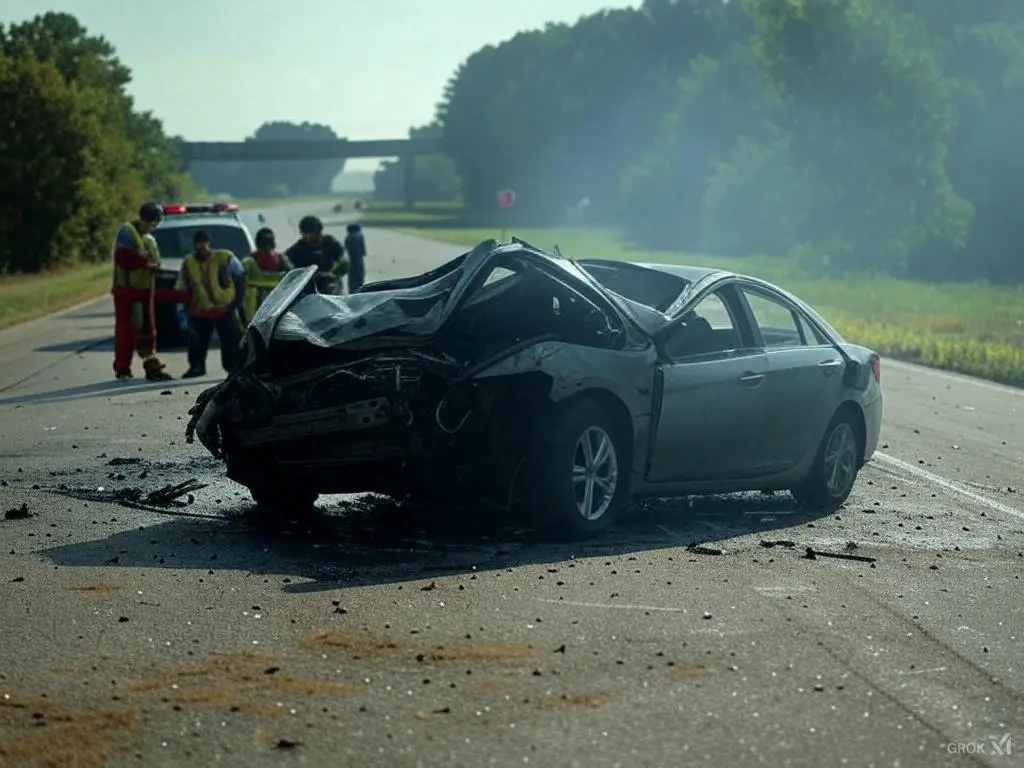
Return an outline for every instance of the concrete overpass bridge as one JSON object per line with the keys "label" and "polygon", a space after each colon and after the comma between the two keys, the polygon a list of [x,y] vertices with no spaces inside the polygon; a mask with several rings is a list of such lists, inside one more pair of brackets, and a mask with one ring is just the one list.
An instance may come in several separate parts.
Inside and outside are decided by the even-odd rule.
{"label": "concrete overpass bridge", "polygon": [[415,156],[444,153],[442,138],[409,138],[388,140],[295,140],[224,142],[178,142],[177,147],[186,168],[193,163],[210,162],[232,162],[335,160],[358,158],[385,158],[396,157],[403,160],[404,180],[404,201],[407,207],[415,205]]}

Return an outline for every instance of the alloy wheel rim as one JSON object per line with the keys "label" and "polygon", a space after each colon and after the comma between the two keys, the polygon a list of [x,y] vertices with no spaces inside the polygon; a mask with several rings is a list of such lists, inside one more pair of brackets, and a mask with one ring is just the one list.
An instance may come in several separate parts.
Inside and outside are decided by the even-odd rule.
{"label": "alloy wheel rim", "polygon": [[856,472],[857,450],[856,438],[852,428],[844,422],[836,426],[829,437],[824,455],[824,472],[827,490],[833,498],[838,498],[848,492],[853,483]]}
{"label": "alloy wheel rim", "polygon": [[608,433],[599,427],[593,426],[586,429],[577,442],[574,454],[572,473],[573,490],[578,512],[587,521],[596,521],[606,514],[613,501],[617,487],[618,463],[614,444]]}

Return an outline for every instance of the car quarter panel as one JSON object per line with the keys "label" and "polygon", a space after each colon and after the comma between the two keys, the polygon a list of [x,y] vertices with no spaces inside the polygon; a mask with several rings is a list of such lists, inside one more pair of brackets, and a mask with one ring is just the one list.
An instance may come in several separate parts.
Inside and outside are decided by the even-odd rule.
{"label": "car quarter panel", "polygon": [[615,350],[581,346],[557,341],[542,341],[501,360],[477,374],[474,378],[479,379],[540,371],[550,376],[552,381],[550,399],[557,404],[575,395],[591,391],[603,391],[615,396],[625,407],[632,419],[633,457],[633,477],[639,479],[647,460],[646,449],[649,443],[653,399],[656,353],[652,344],[643,349]]}

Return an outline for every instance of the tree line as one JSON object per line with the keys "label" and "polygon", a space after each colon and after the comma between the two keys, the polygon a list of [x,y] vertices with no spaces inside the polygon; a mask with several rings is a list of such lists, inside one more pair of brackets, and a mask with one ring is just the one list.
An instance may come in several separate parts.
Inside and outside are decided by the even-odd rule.
{"label": "tree line", "polygon": [[[101,261],[110,257],[111,238],[119,223],[134,213],[143,200],[201,199],[206,194],[226,194],[237,197],[268,197],[327,193],[345,161],[198,163],[186,172],[175,143],[181,138],[166,136],[161,122],[150,113],[138,110],[126,90],[132,75],[105,37],[90,34],[71,13],[47,12],[20,24],[0,25],[0,183],[0,274],[31,273],[79,262]],[[284,139],[319,140],[339,138],[329,126],[307,123],[265,122],[247,141]]]}
{"label": "tree line", "polygon": [[480,211],[493,208],[496,189],[515,188],[518,207],[539,220],[559,221],[568,207],[587,197],[590,219],[622,228],[632,240],[648,247],[735,254],[766,253],[796,257],[808,274],[864,271],[933,279],[984,278],[1005,283],[1024,281],[1024,218],[1019,213],[1024,194],[1024,4],[1016,0],[947,3],[924,0],[645,0],[639,8],[604,11],[570,24],[551,24],[476,51],[453,73],[436,115],[467,206]]}
{"label": "tree line", "polygon": [[109,258],[112,234],[118,224],[145,199],[181,198],[191,190],[191,181],[181,168],[179,155],[154,115],[136,110],[126,88],[132,77],[105,38],[90,35],[71,14],[48,12],[23,23],[0,27],[0,220],[0,273],[33,272],[64,264]]}

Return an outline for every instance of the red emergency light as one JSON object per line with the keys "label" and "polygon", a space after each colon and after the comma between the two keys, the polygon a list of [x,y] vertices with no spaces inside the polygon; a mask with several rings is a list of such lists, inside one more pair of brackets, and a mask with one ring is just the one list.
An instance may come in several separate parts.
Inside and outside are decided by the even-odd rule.
{"label": "red emergency light", "polygon": [[162,205],[164,215],[178,215],[196,213],[207,213],[238,212],[239,208],[238,204],[232,203],[219,202],[210,204],[192,204],[170,203]]}

